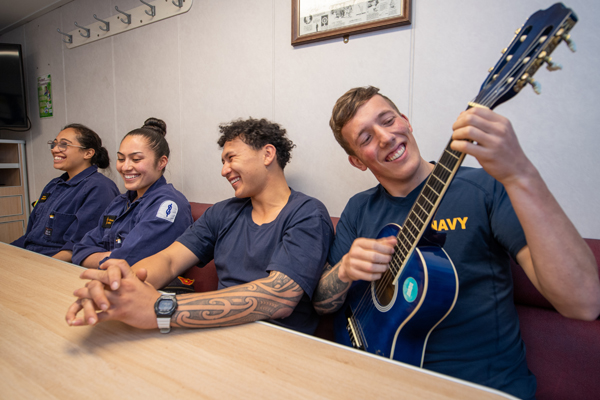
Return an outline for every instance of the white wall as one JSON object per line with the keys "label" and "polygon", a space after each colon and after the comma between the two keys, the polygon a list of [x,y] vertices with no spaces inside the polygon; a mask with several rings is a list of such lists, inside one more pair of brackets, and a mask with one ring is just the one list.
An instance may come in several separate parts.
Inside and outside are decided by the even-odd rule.
{"label": "white wall", "polygon": [[[287,0],[196,0],[188,13],[73,49],[66,48],[55,28],[71,32],[74,20],[84,26],[93,22],[92,14],[102,17],[116,14],[115,5],[125,11],[141,5],[138,0],[76,0],[0,37],[1,42],[20,43],[24,46],[32,130],[24,134],[0,132],[2,138],[26,137],[31,198],[37,197],[45,184],[58,173],[53,169],[45,142],[54,138],[64,124],[80,121],[100,133],[113,158],[122,136],[151,116],[162,118],[168,123],[168,138],[172,153],[166,177],[192,201],[215,202],[233,195],[230,185],[220,176],[220,152],[216,144],[219,124],[240,117],[266,117],[282,124],[297,145],[286,174],[292,187],[323,200],[332,215],[339,216],[349,196],[376,184],[374,178],[351,167],[327,126],[333,102],[350,87],[372,84],[381,88],[410,118],[424,158],[436,161],[450,136],[452,123],[472,98],[515,32],[532,12],[552,5],[552,1],[483,0],[439,1],[413,0],[412,25],[351,37],[348,45],[337,39],[294,48],[290,44],[291,1]],[[564,44],[552,55],[565,69],[551,74],[544,69],[535,76],[543,85],[542,97],[528,90],[495,110],[511,119],[525,150],[583,236],[600,238],[600,190],[597,176],[600,139],[595,128],[600,125],[598,78],[600,3],[584,0],[573,0],[568,3],[581,17],[572,33],[579,51],[572,55]],[[40,120],[37,111],[37,77],[51,73],[55,103],[54,117]],[[123,187],[114,169],[109,175]],[[468,158],[466,165],[477,165],[476,161]]]}

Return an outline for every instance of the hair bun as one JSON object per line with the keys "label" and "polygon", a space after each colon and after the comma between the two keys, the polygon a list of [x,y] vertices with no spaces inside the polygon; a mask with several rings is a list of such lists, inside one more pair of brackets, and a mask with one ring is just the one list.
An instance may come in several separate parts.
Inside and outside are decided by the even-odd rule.
{"label": "hair bun", "polygon": [[148,128],[153,130],[161,134],[163,137],[166,136],[167,127],[165,122],[163,120],[155,118],[148,118],[144,123],[143,127],[141,128]]}

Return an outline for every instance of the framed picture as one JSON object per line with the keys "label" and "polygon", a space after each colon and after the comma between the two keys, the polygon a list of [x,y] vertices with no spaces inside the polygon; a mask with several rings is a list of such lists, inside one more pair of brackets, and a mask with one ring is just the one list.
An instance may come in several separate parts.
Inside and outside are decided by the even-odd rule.
{"label": "framed picture", "polygon": [[291,44],[294,46],[337,37],[347,38],[350,34],[360,33],[403,25],[410,25],[410,18],[411,0],[292,0],[292,39]]}

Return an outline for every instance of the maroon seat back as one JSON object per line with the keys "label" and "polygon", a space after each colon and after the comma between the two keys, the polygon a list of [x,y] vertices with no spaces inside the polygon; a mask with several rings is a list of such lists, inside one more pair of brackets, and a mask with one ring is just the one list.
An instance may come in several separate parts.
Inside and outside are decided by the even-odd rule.
{"label": "maroon seat back", "polygon": [[[196,292],[204,292],[217,290],[218,284],[218,279],[214,262],[210,261],[208,264],[201,268],[195,266],[189,269],[183,276],[190,279],[194,279],[194,288]],[[213,204],[190,202],[193,219],[195,221]]]}
{"label": "maroon seat back", "polygon": [[[520,321],[521,334],[526,346],[526,355],[529,368],[537,377],[538,387],[536,395],[538,400],[553,399],[600,399],[600,319],[591,322],[568,319],[559,314],[543,296],[538,292],[518,265],[511,263],[514,285],[514,297]],[[596,257],[597,263],[600,263],[600,239],[585,239]]]}

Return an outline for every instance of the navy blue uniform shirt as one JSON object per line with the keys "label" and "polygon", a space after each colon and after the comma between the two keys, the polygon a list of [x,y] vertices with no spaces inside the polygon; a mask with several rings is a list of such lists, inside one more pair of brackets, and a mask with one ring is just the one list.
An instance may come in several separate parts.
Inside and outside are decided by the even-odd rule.
{"label": "navy blue uniform shirt", "polygon": [[96,226],[98,218],[106,207],[119,193],[118,189],[114,182],[97,171],[97,166],[91,166],[69,180],[69,174],[65,173],[49,182],[43,190],[29,218],[26,234],[12,243],[13,245],[46,255],[50,257],[63,250],[73,250],[74,244],[83,238],[85,234]]}
{"label": "navy blue uniform shirt", "polygon": [[129,191],[115,198],[99,219],[95,228],[91,231],[75,246],[72,259],[74,264],[81,264],[90,254],[111,251],[109,258],[126,260],[131,265],[164,249],[174,242],[193,222],[190,204],[183,194],[176,190],[172,185],[167,183],[165,178],[161,177],[146,191],[142,197],[134,201],[137,195],[136,191]]}

